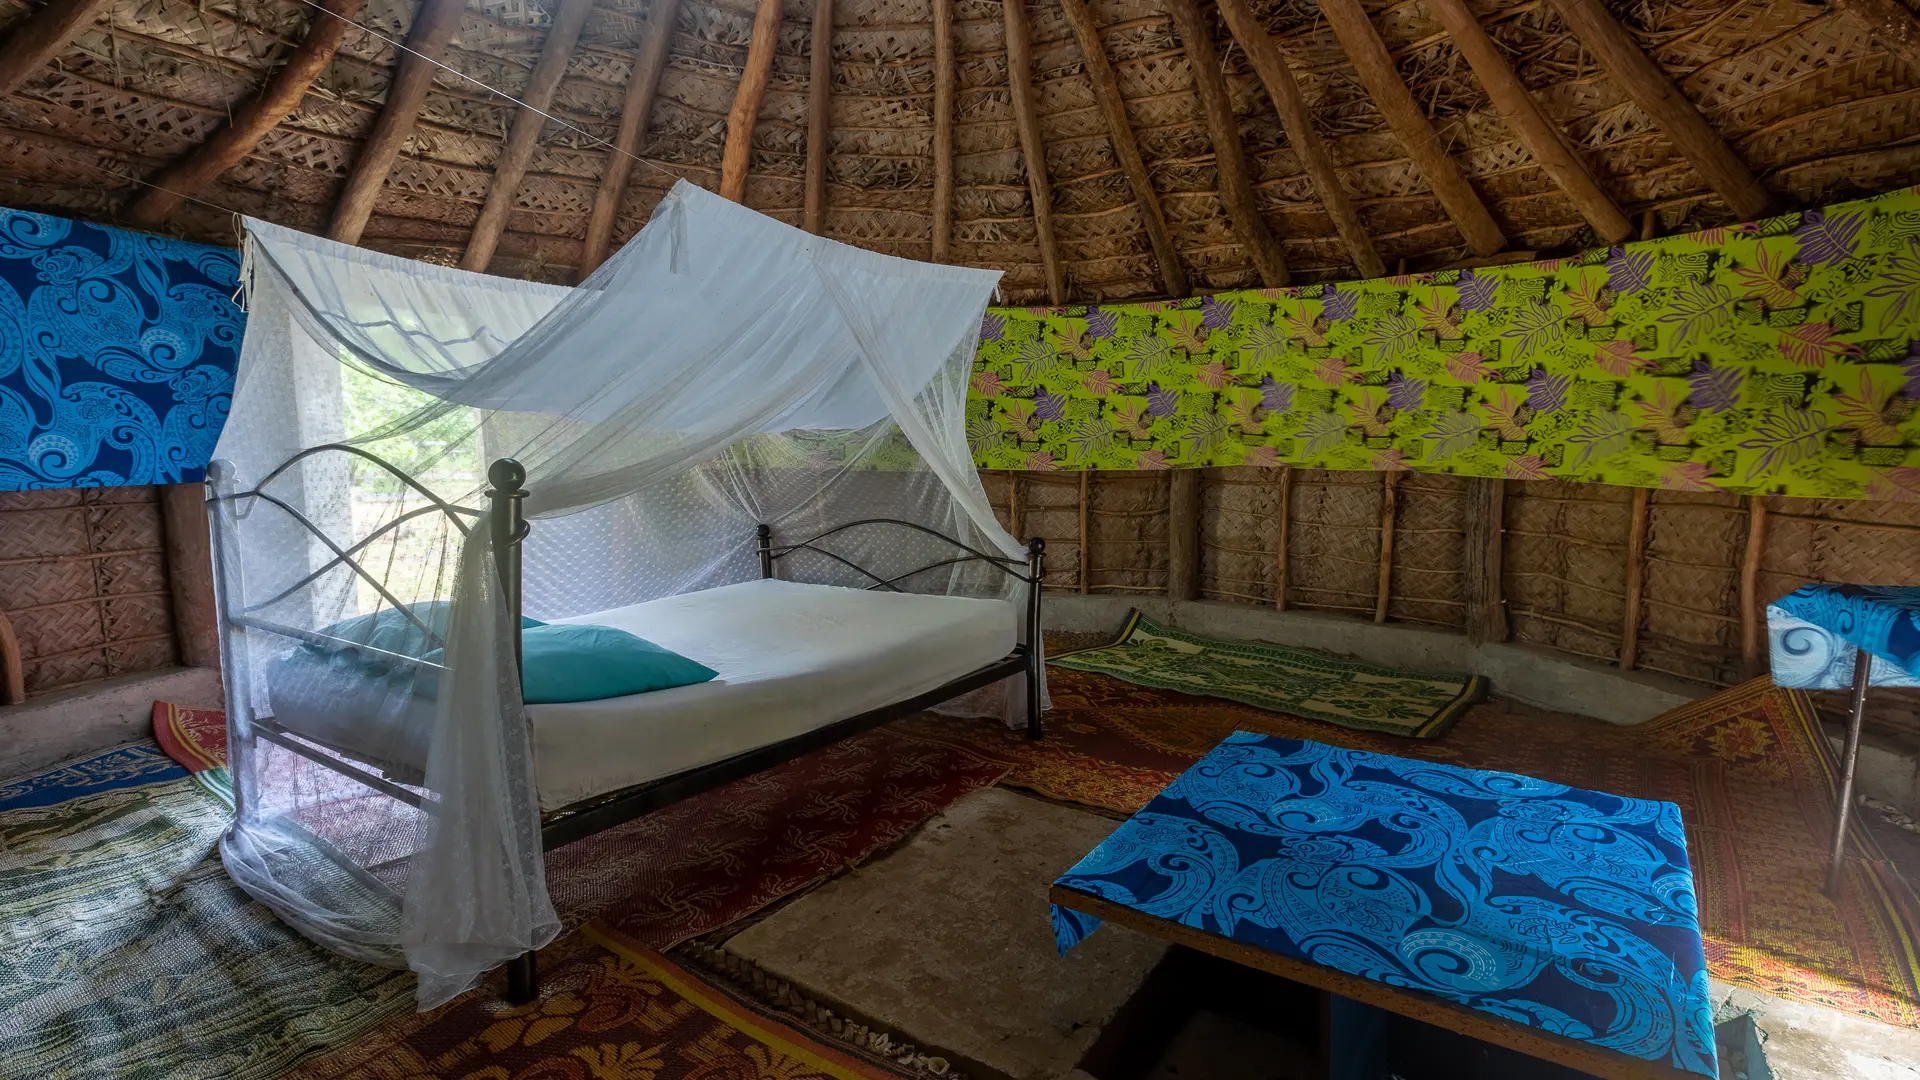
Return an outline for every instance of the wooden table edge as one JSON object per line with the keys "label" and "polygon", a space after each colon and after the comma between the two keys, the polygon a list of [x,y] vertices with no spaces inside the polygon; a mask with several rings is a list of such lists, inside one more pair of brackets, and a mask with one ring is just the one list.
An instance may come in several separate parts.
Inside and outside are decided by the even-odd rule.
{"label": "wooden table edge", "polygon": [[1366,978],[1246,945],[1207,931],[1139,911],[1057,883],[1049,891],[1050,902],[1161,939],[1471,1037],[1610,1080],[1703,1080],[1705,1075],[1618,1052],[1500,1018],[1413,988],[1395,987]]}

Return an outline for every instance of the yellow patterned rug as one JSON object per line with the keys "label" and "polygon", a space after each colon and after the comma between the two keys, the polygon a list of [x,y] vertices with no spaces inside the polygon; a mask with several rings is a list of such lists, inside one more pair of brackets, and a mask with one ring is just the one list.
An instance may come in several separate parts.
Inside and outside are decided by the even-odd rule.
{"label": "yellow patterned rug", "polygon": [[214,847],[229,818],[223,767],[191,776],[157,747],[140,743],[0,786],[0,1049],[0,1077],[46,1080],[113,1080],[137,1077],[273,1078],[320,1048],[355,1037],[412,1006],[413,976],[337,958],[300,937],[230,882]]}
{"label": "yellow patterned rug", "polygon": [[1103,674],[1143,686],[1205,696],[1354,729],[1417,738],[1436,738],[1488,692],[1486,680],[1479,676],[1423,673],[1382,667],[1315,651],[1262,643],[1216,639],[1163,626],[1133,611],[1117,639],[1110,644],[1053,655],[1047,662],[1060,667]]}

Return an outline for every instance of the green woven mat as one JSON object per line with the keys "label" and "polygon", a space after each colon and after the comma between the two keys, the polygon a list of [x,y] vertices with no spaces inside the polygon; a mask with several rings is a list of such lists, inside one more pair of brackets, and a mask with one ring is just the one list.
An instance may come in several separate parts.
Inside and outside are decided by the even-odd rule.
{"label": "green woven mat", "polygon": [[1351,728],[1418,738],[1435,738],[1487,692],[1487,681],[1479,676],[1413,672],[1367,664],[1313,651],[1268,644],[1213,639],[1162,626],[1134,611],[1116,642],[1047,658],[1050,664],[1107,675],[1145,686],[1225,699],[1254,707]]}
{"label": "green woven mat", "polygon": [[0,783],[0,1075],[53,1080],[120,1080],[124,1078],[275,1078],[308,1054],[361,1034],[412,1005],[414,977],[333,956],[295,933],[229,881],[214,844],[230,818],[224,767],[190,777],[150,744],[125,747],[36,776]]}

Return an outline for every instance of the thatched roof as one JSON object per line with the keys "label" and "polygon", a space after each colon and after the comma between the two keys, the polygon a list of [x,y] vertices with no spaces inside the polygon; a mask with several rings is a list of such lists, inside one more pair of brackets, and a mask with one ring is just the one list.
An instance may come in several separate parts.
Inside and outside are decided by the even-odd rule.
{"label": "thatched roof", "polygon": [[[1047,303],[1050,293],[1009,64],[1008,20],[997,0],[775,0],[778,22],[763,99],[738,101],[756,17],[756,0],[593,0],[573,48],[551,50],[565,66],[540,133],[488,269],[571,281],[629,96],[628,85],[661,9],[673,10],[664,63],[612,227],[614,243],[634,233],[676,176],[718,189],[731,108],[754,115],[743,197],[754,208],[800,225],[806,200],[816,7],[832,2],[821,230],[833,238],[913,258],[935,257],[937,165],[951,154],[950,261],[1004,269],[1009,302]],[[401,53],[380,36],[348,30],[286,118],[267,117],[256,142],[245,132],[246,108],[331,17],[292,0],[0,0],[0,85],[16,85],[0,110],[0,202],[231,242],[233,220],[216,206],[323,233],[387,97]],[[1742,217],[1703,175],[1701,154],[1730,151],[1780,208],[1804,207],[1913,183],[1920,158],[1920,81],[1897,54],[1912,18],[1900,0],[1632,0],[1599,5],[1704,119],[1705,143],[1649,116],[1645,90],[1568,18],[1593,0],[1471,0],[1470,12],[1623,220],[1664,233]],[[1026,0],[1033,104],[1066,303],[1161,296],[1182,277],[1194,294],[1272,282],[1249,250],[1250,222],[1230,215],[1232,188],[1206,114],[1173,0]],[[405,137],[358,242],[383,250],[455,263],[467,249],[519,107],[482,87],[524,97],[564,0],[467,0],[417,116],[389,120]],[[1507,251],[1558,253],[1609,240],[1548,170],[1435,13],[1460,0],[1362,1],[1367,17],[1446,154],[1490,213]],[[1384,268],[1428,269],[1476,255],[1361,78],[1322,8],[1310,0],[1227,0],[1248,5],[1292,70],[1308,119]],[[1254,202],[1295,283],[1362,276],[1308,167],[1309,148],[1289,136],[1241,44],[1210,1],[1198,13],[1228,92]],[[1069,16],[1088,11],[1113,74],[1152,195],[1136,191]],[[388,39],[403,39],[428,0],[325,0]],[[138,208],[135,177],[153,179],[169,166],[198,202]],[[1164,274],[1145,224],[1157,207],[1181,273]],[[235,162],[202,186],[179,163],[222,150]],[[935,102],[943,69],[953,77],[951,137],[940,139]],[[951,12],[951,66],[937,63],[935,17]],[[206,146],[232,122],[227,147]]]}

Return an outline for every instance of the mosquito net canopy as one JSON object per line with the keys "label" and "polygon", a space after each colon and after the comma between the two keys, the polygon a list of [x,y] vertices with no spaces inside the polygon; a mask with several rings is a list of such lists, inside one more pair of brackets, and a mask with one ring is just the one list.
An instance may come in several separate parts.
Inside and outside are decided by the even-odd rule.
{"label": "mosquito net canopy", "polygon": [[[249,321],[232,412],[217,452],[215,524],[237,814],[221,850],[233,879],[309,937],[347,955],[417,971],[423,1009],[452,998],[495,964],[547,942],[560,929],[544,880],[539,802],[507,608],[486,514],[487,463],[509,455],[525,466],[524,611],[532,619],[564,618],[759,577],[754,529],[765,522],[782,541],[875,516],[911,521],[998,557],[1021,558],[1024,550],[994,520],[967,446],[964,400],[977,334],[998,273],[889,258],[809,235],[682,182],[667,195],[642,233],[574,290],[404,261],[249,220],[246,247]],[[782,564],[784,574],[823,584],[868,585],[853,563],[914,591],[1012,599],[1023,584],[979,561],[911,573],[955,554],[950,545],[913,530],[850,529],[832,538],[833,557]],[[1003,715],[1010,687],[995,687],[961,708]],[[347,714],[379,721],[330,740]]]}

